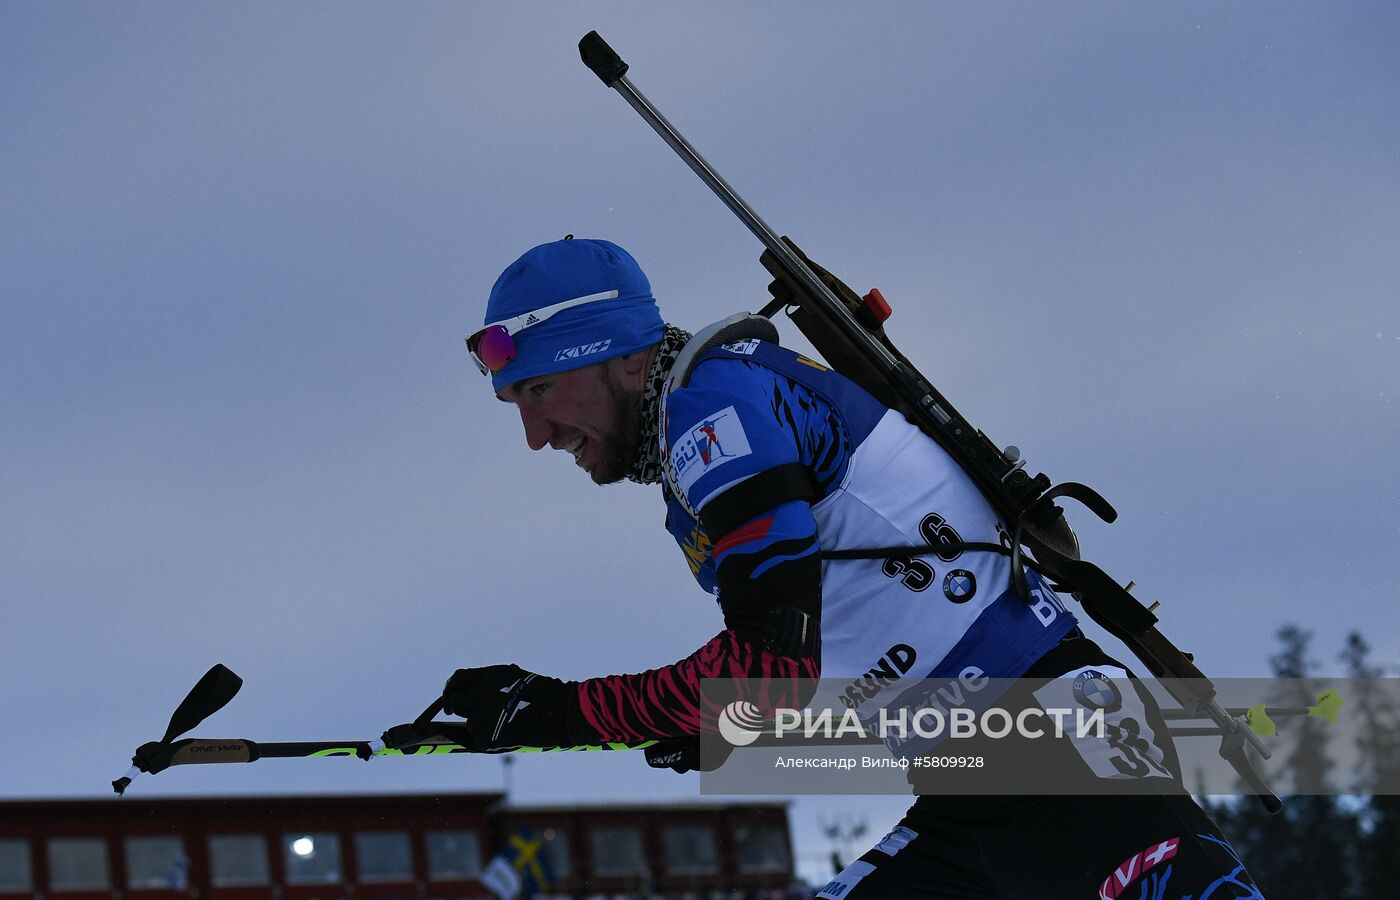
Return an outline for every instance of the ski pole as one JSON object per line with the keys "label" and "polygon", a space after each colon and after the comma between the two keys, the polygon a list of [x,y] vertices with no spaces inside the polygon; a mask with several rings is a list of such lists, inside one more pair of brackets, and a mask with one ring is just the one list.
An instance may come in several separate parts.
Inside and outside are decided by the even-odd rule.
{"label": "ski pole", "polygon": [[358,758],[364,760],[386,757],[416,757],[461,754],[498,754],[505,753],[603,751],[644,749],[656,742],[649,741],[633,744],[615,743],[566,747],[518,747],[505,750],[480,751],[442,738],[426,738],[403,747],[386,747],[382,740],[259,742],[247,739],[210,739],[190,738],[167,744],[153,742],[138,749],[131,768],[126,775],[111,783],[115,792],[121,796],[139,773],[155,774],[175,765],[225,763],[244,763],[271,758]]}
{"label": "ski pole", "polygon": [[[520,747],[483,751],[474,749],[441,737],[425,737],[400,746],[386,746],[383,740],[260,742],[242,738],[230,739],[189,738],[166,744],[153,742],[139,748],[127,775],[112,782],[114,792],[122,796],[138,774],[156,774],[174,765],[244,763],[273,758],[321,759],[340,758],[376,759],[382,757],[420,757],[467,754],[498,755],[509,753],[546,753],[644,750],[658,742],[654,741],[631,743],[621,742],[563,747]],[[884,740],[874,736],[791,738],[766,731],[745,748],[817,749],[862,746],[885,746]],[[1198,728],[1168,728],[1171,737],[1221,737],[1221,729],[1207,726]],[[399,725],[396,729],[409,728],[413,725]]]}
{"label": "ski pole", "polygon": [[177,739],[223,708],[241,689],[242,679],[222,664],[216,664],[202,677],[178,705],[162,738],[139,746],[132,758],[132,766],[125,775],[111,783],[115,793],[121,796],[139,774],[156,774],[174,765],[254,762],[265,758],[325,758],[352,757],[367,760],[384,756],[423,756],[471,753],[600,751],[644,749],[656,742],[620,743],[566,747],[521,747],[495,751],[480,751],[434,732],[465,728],[459,724],[428,721],[441,709],[440,699],[413,723],[395,726],[375,740],[260,742],[242,738],[217,739],[197,738]]}
{"label": "ski pole", "polygon": [[[439,698],[413,722],[392,727],[375,740],[261,742],[245,739],[178,738],[227,704],[242,686],[242,679],[221,664],[216,664],[202,677],[177,708],[162,739],[138,747],[127,775],[112,782],[114,792],[121,796],[139,773],[156,774],[174,765],[232,763],[246,763],[269,758],[338,758],[419,757],[465,754],[542,753],[639,750],[655,745],[658,741],[620,742],[564,747],[520,747],[481,751],[470,746],[469,737],[460,742],[451,735],[466,735],[464,724],[431,720],[443,708]],[[882,739],[873,736],[803,737],[798,742],[772,731],[763,731],[749,747],[766,748],[811,748],[884,745]],[[1271,715],[1321,715],[1334,721],[1341,698],[1331,689],[1320,694],[1318,707],[1267,707]],[[1208,727],[1168,729],[1171,736],[1221,736],[1221,729]],[[1163,711],[1167,719],[1201,718],[1184,709]]]}

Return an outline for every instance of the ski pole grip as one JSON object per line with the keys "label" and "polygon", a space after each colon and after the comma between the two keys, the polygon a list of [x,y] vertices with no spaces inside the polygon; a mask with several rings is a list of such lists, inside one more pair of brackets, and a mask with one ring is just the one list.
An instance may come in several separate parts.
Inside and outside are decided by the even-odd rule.
{"label": "ski pole grip", "polygon": [[595,30],[588,33],[579,41],[579,49],[582,60],[586,66],[594,72],[607,87],[611,87],[628,71],[628,65],[620,57]]}

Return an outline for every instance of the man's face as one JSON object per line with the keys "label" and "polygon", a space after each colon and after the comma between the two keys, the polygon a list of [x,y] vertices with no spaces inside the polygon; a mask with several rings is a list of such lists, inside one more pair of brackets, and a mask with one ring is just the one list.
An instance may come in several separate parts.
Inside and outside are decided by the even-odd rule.
{"label": "man's face", "polygon": [[596,484],[616,483],[626,475],[637,453],[641,429],[642,391],[628,386],[636,378],[629,378],[624,357],[583,368],[529,379],[509,385],[497,393],[500,400],[517,405],[530,449],[539,450],[546,446],[571,453]]}

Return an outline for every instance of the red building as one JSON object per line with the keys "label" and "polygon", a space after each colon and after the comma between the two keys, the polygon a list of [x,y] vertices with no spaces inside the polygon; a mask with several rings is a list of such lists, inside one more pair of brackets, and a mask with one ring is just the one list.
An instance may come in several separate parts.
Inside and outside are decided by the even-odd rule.
{"label": "red building", "polygon": [[0,801],[0,898],[55,896],[68,900],[172,900],[178,896],[225,900],[385,897],[407,898],[492,896],[481,879],[489,862],[504,847],[525,858],[522,868],[531,868],[535,858],[554,880],[545,896],[782,897],[794,878],[786,806],[779,804],[695,804],[522,807],[505,805],[500,794],[301,796],[223,798]]}

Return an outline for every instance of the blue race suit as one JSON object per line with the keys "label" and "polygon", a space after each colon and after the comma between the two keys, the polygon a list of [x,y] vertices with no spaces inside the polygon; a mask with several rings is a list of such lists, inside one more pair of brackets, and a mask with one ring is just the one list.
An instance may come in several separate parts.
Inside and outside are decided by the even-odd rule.
{"label": "blue race suit", "polygon": [[[697,734],[703,724],[701,678],[755,678],[760,708],[798,704],[796,680],[817,675],[846,682],[839,700],[867,721],[883,708],[917,703],[923,681],[974,673],[992,678],[1053,677],[1093,667],[1128,674],[1079,632],[1074,617],[1045,582],[1030,572],[1031,604],[1014,594],[1006,555],[953,549],[936,554],[856,560],[822,560],[820,550],[1009,541],[993,508],[946,452],[904,418],[843,377],[812,360],[768,342],[748,340],[708,350],[690,367],[684,385],[671,380],[663,392],[659,430],[665,477],[666,524],[700,586],[717,597],[728,624],[742,621],[746,612],[789,606],[820,620],[820,644],[765,650],[733,624],[681,663],[643,673],[592,679],[579,685],[583,718],[605,740],[629,741]],[[826,886],[821,897],[1138,897],[1181,897],[1183,889],[1221,897],[1261,897],[1215,827],[1186,796],[1106,797],[921,797],[895,830]],[[1071,823],[1089,842],[1084,853],[1059,852],[1054,830]]]}

